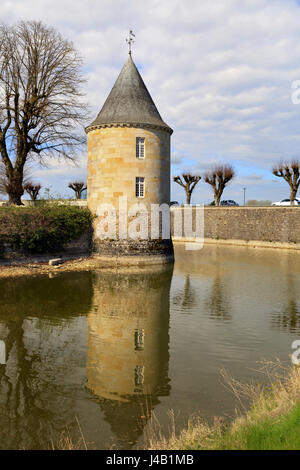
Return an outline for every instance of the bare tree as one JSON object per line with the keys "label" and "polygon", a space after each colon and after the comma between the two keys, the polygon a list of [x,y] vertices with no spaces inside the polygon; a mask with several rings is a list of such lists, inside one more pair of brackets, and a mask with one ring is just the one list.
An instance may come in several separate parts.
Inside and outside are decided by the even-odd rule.
{"label": "bare tree", "polygon": [[297,160],[292,160],[291,162],[285,163],[280,163],[273,167],[272,171],[275,176],[283,178],[290,186],[290,204],[293,205],[295,200],[300,183],[300,162]]}
{"label": "bare tree", "polygon": [[173,178],[174,182],[175,182],[184,188],[186,193],[186,204],[190,204],[192,193],[195,188],[195,187],[202,177],[198,175],[193,175],[189,173],[185,173],[187,174],[182,174],[182,176],[174,176]]}
{"label": "bare tree", "polygon": [[35,184],[31,182],[28,183],[24,185],[24,189],[29,195],[32,201],[36,201],[38,195],[41,188],[41,185],[39,184]]}
{"label": "bare tree", "polygon": [[0,25],[0,154],[5,167],[7,182],[7,192],[11,203],[20,205],[23,192],[23,173],[25,163],[30,159],[36,157],[40,163],[44,162],[46,157],[55,156],[71,159],[75,158],[75,148],[86,141],[82,125],[87,116],[86,106],[81,100],[82,95],[80,91],[81,86],[84,81],[80,69],[83,62],[71,42],[67,41],[56,31],[40,22],[32,21],[23,21],[13,26]]}
{"label": "bare tree", "polygon": [[76,199],[81,199],[82,193],[83,191],[87,189],[87,187],[84,182],[75,181],[75,182],[68,183],[70,184],[67,186],[75,192]]}
{"label": "bare tree", "polygon": [[214,197],[215,205],[218,206],[220,205],[220,200],[224,190],[229,181],[235,176],[235,172],[232,166],[228,164],[223,165],[218,165],[204,175],[204,181],[211,185],[214,193]]}

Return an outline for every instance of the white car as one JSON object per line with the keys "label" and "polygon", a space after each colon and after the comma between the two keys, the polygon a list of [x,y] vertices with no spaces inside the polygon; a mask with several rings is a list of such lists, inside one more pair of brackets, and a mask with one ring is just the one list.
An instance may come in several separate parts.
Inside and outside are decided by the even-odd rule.
{"label": "white car", "polygon": [[[272,203],[272,206],[290,206],[291,204],[291,203],[290,199],[285,199],[281,200],[282,201]],[[294,205],[300,205],[300,200],[295,198],[294,203]]]}

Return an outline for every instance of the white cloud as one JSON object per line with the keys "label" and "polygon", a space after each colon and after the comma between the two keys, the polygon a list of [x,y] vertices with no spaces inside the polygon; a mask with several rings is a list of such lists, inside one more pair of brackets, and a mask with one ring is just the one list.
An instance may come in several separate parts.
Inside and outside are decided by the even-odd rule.
{"label": "white cloud", "polygon": [[171,160],[172,164],[178,165],[178,164],[182,163],[183,159],[182,155],[179,154],[179,152],[172,152],[171,155]]}
{"label": "white cloud", "polygon": [[253,181],[261,181],[263,179],[263,175],[259,174],[257,174],[253,173],[255,174],[250,174],[245,177],[246,180]]}

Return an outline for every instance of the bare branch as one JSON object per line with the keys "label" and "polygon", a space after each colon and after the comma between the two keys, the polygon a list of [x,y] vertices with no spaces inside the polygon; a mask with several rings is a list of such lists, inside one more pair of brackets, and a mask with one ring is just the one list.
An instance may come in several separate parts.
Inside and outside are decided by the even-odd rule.
{"label": "bare branch", "polygon": [[173,178],[174,182],[175,182],[184,188],[186,192],[186,204],[190,204],[192,193],[195,188],[195,187],[202,177],[198,175],[193,175],[189,173],[185,173],[181,175],[183,176],[174,176]]}
{"label": "bare branch", "polygon": [[289,162],[284,162],[286,163],[281,162],[276,165],[274,165],[272,169],[272,173],[276,176],[282,178],[289,184],[290,188],[290,202],[292,206],[295,200],[300,183],[300,161],[296,160],[292,160]]}
{"label": "bare branch", "polygon": [[204,181],[212,186],[214,194],[215,205],[219,207],[221,197],[226,186],[229,182],[235,175],[235,172],[233,168],[230,164],[225,164],[223,165],[217,165],[211,170],[205,173],[204,177]]}
{"label": "bare branch", "polygon": [[82,193],[84,191],[88,188],[87,187],[84,182],[80,181],[81,182],[77,181],[69,183],[68,187],[74,191],[75,193],[76,199],[81,199]]}
{"label": "bare branch", "polygon": [[41,188],[41,185],[39,184],[36,185],[31,182],[28,182],[28,183],[24,185],[24,189],[29,195],[32,201],[36,201],[36,200]]}

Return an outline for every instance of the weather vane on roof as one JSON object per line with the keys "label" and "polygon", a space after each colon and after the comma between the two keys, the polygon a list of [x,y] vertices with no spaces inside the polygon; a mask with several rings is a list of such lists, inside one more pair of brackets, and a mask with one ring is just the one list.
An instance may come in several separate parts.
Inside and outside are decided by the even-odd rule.
{"label": "weather vane on roof", "polygon": [[131,49],[132,43],[134,43],[135,42],[133,38],[135,37],[135,35],[131,29],[129,32],[129,38],[126,38],[126,42],[128,43],[129,49],[129,53],[131,56]]}

